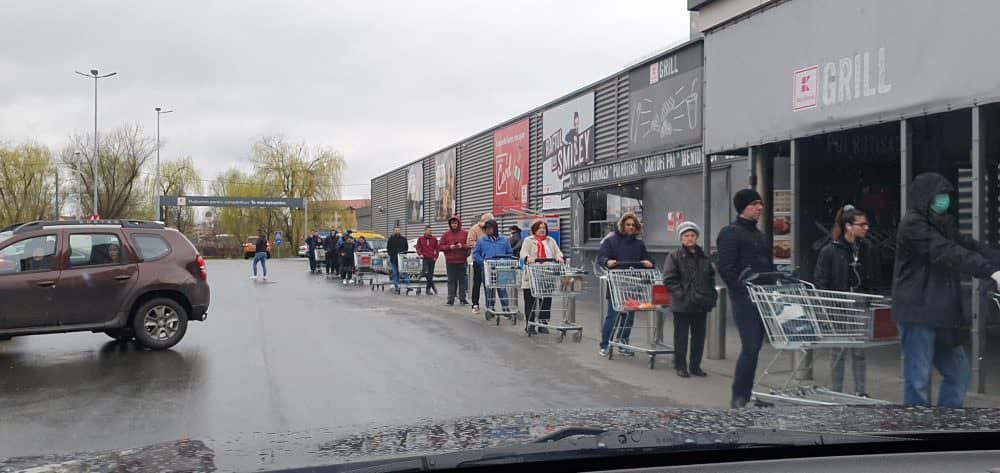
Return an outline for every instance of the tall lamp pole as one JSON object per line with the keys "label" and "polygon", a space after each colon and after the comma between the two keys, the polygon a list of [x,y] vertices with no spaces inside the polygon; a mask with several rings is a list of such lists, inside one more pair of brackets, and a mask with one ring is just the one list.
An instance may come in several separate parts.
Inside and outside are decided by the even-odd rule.
{"label": "tall lamp pole", "polygon": [[105,75],[100,75],[98,69],[90,69],[90,74],[86,74],[79,71],[74,71],[78,74],[85,77],[94,79],[94,153],[92,161],[93,183],[94,187],[93,196],[93,215],[99,215],[98,200],[98,173],[97,169],[98,151],[98,79],[111,77],[117,74],[116,71]]}
{"label": "tall lamp pole", "polygon": [[160,107],[154,107],[157,115],[157,130],[156,153],[156,168],[154,186],[154,194],[156,213],[156,221],[162,221],[161,208],[159,203],[160,183],[160,115],[168,113],[172,113],[174,110],[164,110]]}

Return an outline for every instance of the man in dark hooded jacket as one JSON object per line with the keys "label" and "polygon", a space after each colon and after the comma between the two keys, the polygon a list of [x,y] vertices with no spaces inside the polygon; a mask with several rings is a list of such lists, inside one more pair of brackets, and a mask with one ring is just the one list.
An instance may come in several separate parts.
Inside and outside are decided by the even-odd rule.
{"label": "man in dark hooded jacket", "polygon": [[954,186],[938,173],[923,173],[914,178],[909,190],[908,209],[898,228],[893,284],[893,316],[899,325],[904,356],[904,403],[909,406],[929,406],[928,391],[932,364],[943,376],[939,392],[939,407],[962,407],[970,376],[969,361],[961,344],[960,328],[965,322],[962,307],[961,275],[966,274],[978,278],[991,278],[1000,284],[1000,253],[973,239],[958,232],[955,215],[956,192]]}

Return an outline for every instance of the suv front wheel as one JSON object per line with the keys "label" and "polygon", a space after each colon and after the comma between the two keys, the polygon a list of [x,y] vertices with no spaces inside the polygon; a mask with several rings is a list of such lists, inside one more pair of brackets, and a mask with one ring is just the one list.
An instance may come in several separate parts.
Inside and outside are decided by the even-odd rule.
{"label": "suv front wheel", "polygon": [[132,327],[135,333],[135,340],[150,349],[159,350],[170,348],[182,339],[186,331],[188,320],[187,313],[180,304],[170,298],[157,298],[146,302],[139,309],[133,318]]}

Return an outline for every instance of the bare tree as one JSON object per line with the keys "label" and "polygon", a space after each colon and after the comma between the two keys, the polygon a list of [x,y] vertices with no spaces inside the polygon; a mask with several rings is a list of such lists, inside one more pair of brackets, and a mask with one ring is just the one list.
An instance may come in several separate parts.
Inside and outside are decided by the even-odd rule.
{"label": "bare tree", "polygon": [[46,147],[35,143],[27,143],[19,145],[0,144],[0,227],[15,223],[48,218],[57,213],[53,183],[57,169],[54,164],[50,150]]}
{"label": "bare tree", "polygon": [[93,156],[93,135],[85,134],[78,134],[71,137],[69,145],[62,152],[61,161],[72,173],[74,190],[80,197],[80,204],[87,209],[93,209],[94,176],[92,171],[95,158],[97,162],[99,210],[103,218],[129,218],[146,212],[149,203],[145,199],[142,176],[155,149],[155,139],[145,135],[138,124],[121,126],[109,133],[102,134],[98,146],[98,157]]}
{"label": "bare tree", "polygon": [[[179,196],[200,194],[204,188],[201,177],[195,168],[191,157],[186,157],[174,161],[170,161],[162,164],[159,186],[159,195],[166,195]],[[194,217],[194,209],[190,207],[172,209],[162,208],[161,213],[166,224],[174,227],[184,233],[191,227]]]}

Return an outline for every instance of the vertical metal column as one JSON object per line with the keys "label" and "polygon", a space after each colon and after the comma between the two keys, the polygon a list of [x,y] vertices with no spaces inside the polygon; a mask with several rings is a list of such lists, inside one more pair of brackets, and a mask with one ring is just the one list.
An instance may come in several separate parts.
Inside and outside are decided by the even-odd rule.
{"label": "vertical metal column", "polygon": [[[972,235],[976,240],[985,241],[985,227],[982,221],[985,215],[984,211],[986,175],[985,169],[987,128],[985,118],[979,105],[972,108],[971,145],[972,187]],[[978,393],[985,393],[986,385],[986,372],[982,369],[983,365],[987,316],[986,312],[989,308],[989,302],[984,300],[986,296],[983,281],[977,278],[972,278],[972,298],[971,305],[972,325],[971,329],[972,349],[971,359],[972,375],[972,388]]]}
{"label": "vertical metal column", "polygon": [[900,210],[900,219],[904,216],[908,207],[908,188],[913,176],[913,162],[910,123],[907,119],[900,120]]}

